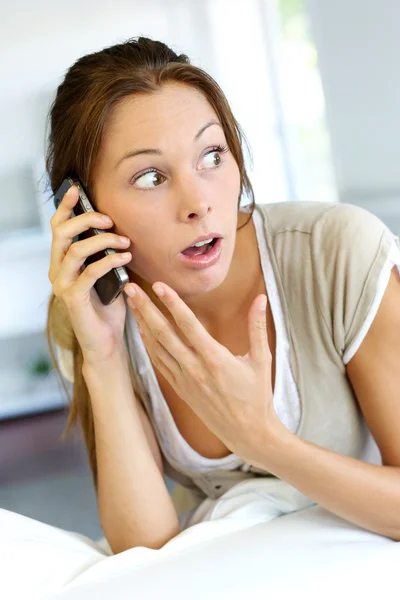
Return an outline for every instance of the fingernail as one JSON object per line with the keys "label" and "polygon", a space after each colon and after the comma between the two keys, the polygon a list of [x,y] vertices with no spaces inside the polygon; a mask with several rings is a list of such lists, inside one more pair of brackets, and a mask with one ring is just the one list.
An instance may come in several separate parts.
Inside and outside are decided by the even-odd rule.
{"label": "fingernail", "polygon": [[162,297],[164,296],[164,288],[161,286],[156,284],[156,285],[153,286],[153,290],[157,296],[161,298]]}
{"label": "fingernail", "polygon": [[267,303],[267,299],[265,295],[264,295],[262,299],[259,302],[258,307],[260,311],[265,311],[266,309]]}
{"label": "fingernail", "polygon": [[136,294],[136,290],[133,287],[129,286],[125,288],[124,289],[125,293],[131,298],[134,298]]}

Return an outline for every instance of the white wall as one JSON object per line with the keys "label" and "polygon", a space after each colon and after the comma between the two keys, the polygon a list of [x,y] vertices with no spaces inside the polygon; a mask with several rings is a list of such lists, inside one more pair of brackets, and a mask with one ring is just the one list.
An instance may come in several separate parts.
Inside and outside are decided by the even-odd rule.
{"label": "white wall", "polygon": [[306,0],[310,17],[313,35],[317,46],[321,73],[325,96],[327,120],[329,125],[338,187],[341,200],[360,204],[385,217],[400,231],[400,71],[399,67],[400,45],[400,0]]}
{"label": "white wall", "polygon": [[[178,7],[183,19],[179,19],[175,8],[178,3],[168,0],[168,10],[163,9],[161,0],[137,0],[133,2],[117,0],[112,3],[101,1],[83,1],[76,0],[31,2],[25,0],[13,5],[9,4],[2,12],[0,35],[0,73],[2,85],[0,100],[0,184],[13,202],[5,205],[0,218],[0,231],[15,226],[29,226],[38,222],[35,210],[33,182],[29,180],[31,166],[37,157],[44,154],[45,142],[45,117],[56,87],[62,81],[65,71],[81,55],[98,50],[102,47],[139,34],[159,37],[167,42],[179,42],[199,60],[197,49],[202,46],[202,58],[207,60],[207,45],[202,45],[196,35],[201,33],[193,24],[197,3],[191,1],[193,11]],[[186,29],[181,26],[185,20],[187,25]]]}
{"label": "white wall", "polygon": [[[274,118],[268,86],[268,68],[263,37],[265,32],[259,24],[257,0],[248,0],[245,8],[241,0],[115,0],[111,3],[104,0],[92,1],[71,0],[67,3],[59,0],[32,2],[22,0],[3,9],[0,24],[0,79],[1,83],[0,106],[0,184],[3,191],[13,202],[4,203],[0,217],[0,232],[15,227],[28,227],[38,223],[30,169],[37,157],[44,153],[45,141],[45,117],[52,97],[66,70],[78,57],[139,34],[160,39],[180,51],[187,53],[194,63],[208,70],[221,84],[239,121],[248,136],[257,162],[264,161],[261,169],[262,183],[256,166],[254,176],[261,202],[285,199],[286,192],[279,153],[277,149]],[[265,162],[272,162],[269,183],[265,182]],[[257,65],[252,59],[253,53],[258,54]],[[267,141],[267,149],[263,145],[263,139]]]}
{"label": "white wall", "polygon": [[[2,6],[0,24],[0,187],[1,191],[0,238],[0,403],[4,384],[1,375],[1,368],[9,370],[8,343],[15,337],[19,337],[22,346],[44,329],[51,287],[47,277],[50,252],[49,218],[54,210],[51,203],[43,204],[46,198],[35,192],[40,172],[34,170],[45,151],[45,118],[56,89],[61,82],[67,69],[81,56],[138,35],[162,40],[177,51],[188,54],[193,64],[204,68],[220,83],[250,144],[254,159],[254,170],[249,170],[258,203],[286,200],[287,193],[274,107],[270,91],[265,31],[260,20],[258,0],[168,0],[84,0],[35,0],[22,0]],[[13,360],[20,356],[23,370],[23,353],[13,352]],[[275,0],[268,5],[275,7]]]}

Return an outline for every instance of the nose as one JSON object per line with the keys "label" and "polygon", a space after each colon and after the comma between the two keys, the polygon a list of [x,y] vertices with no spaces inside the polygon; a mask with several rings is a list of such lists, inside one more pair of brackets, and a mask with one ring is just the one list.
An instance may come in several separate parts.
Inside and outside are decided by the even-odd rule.
{"label": "nose", "polygon": [[184,209],[182,215],[182,220],[188,220],[186,219],[192,220],[196,218],[196,217],[200,219],[204,218],[211,210],[211,206],[205,201],[201,202],[203,203],[197,205],[195,208],[191,207],[191,210],[187,209]]}
{"label": "nose", "polygon": [[179,194],[180,201],[179,202],[179,219],[183,222],[197,218],[200,219],[204,218],[212,209],[211,203],[200,183],[195,181],[192,178],[190,182],[188,181],[184,184],[181,183]]}

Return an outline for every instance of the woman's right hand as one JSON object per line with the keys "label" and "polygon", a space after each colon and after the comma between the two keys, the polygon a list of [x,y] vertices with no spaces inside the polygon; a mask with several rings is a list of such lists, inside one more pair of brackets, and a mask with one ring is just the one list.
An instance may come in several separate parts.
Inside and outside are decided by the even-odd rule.
{"label": "woman's right hand", "polygon": [[126,308],[122,292],[111,305],[103,305],[94,287],[95,282],[113,268],[127,264],[131,259],[131,253],[126,257],[119,251],[88,265],[82,272],[82,267],[86,259],[97,252],[111,247],[125,252],[130,246],[130,240],[124,243],[117,234],[106,232],[72,243],[73,238],[92,227],[99,229],[105,229],[113,225],[112,221],[106,222],[103,215],[97,212],[90,212],[70,218],[79,196],[78,187],[72,186],[64,196],[56,211],[50,220],[52,231],[51,259],[48,274],[53,294],[59,298],[67,309],[72,327],[80,345],[85,363],[96,365],[110,357],[121,349],[126,315]]}

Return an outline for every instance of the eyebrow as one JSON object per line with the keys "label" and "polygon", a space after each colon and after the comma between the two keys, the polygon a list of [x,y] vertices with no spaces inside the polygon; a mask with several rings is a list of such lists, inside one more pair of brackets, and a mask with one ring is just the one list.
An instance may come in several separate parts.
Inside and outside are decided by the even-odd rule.
{"label": "eyebrow", "polygon": [[[141,149],[132,150],[123,155],[118,161],[115,166],[113,170],[117,169],[120,164],[126,159],[140,154],[153,155],[161,155],[163,154],[161,150],[156,148],[139,148]],[[202,126],[195,136],[193,141],[196,142],[200,137],[204,131],[208,128],[213,125],[218,125],[222,128],[221,124],[214,119]]]}

